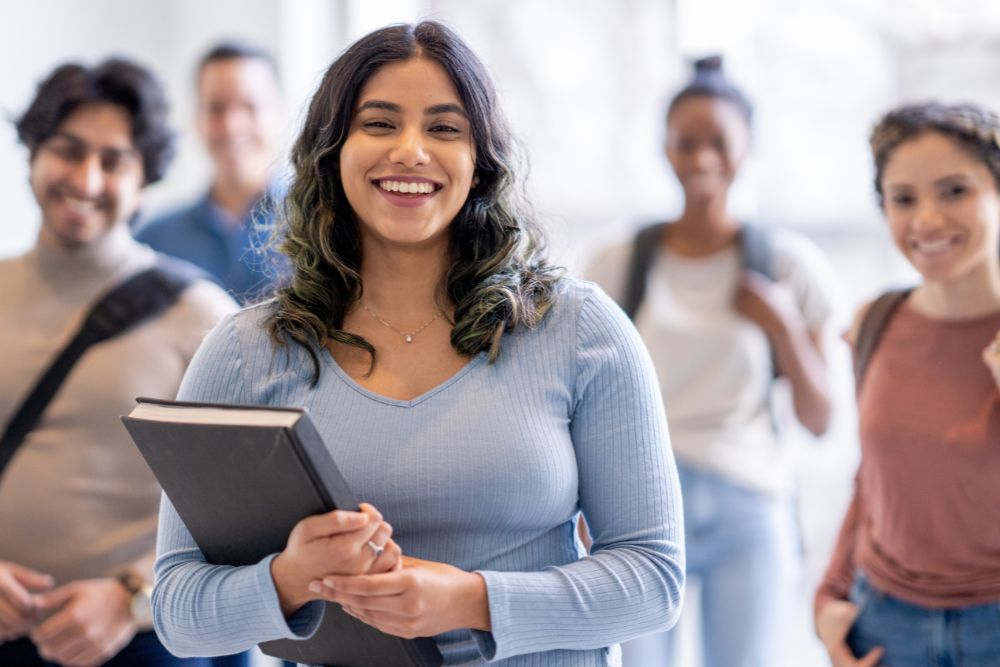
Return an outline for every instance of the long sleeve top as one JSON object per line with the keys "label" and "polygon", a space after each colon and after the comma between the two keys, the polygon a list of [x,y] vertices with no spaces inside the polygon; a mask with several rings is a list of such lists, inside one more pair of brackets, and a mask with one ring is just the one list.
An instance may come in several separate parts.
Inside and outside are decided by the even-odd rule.
{"label": "long sleeve top", "polygon": [[[36,425],[26,437],[0,480],[0,557],[53,575],[58,583],[116,575],[128,570],[151,581],[160,488],[119,419],[133,408],[137,395],[168,398],[175,395],[186,367],[205,334],[236,306],[216,284],[200,281],[188,288],[168,311],[86,351],[69,374]],[[134,241],[122,223],[94,242],[78,248],[64,248],[41,237],[28,253],[0,262],[0,422],[5,425],[43,372],[80,326],[92,302],[107,290],[155,263],[155,253]]]}
{"label": "long sleeve top", "polygon": [[856,570],[862,569],[876,588],[914,604],[942,609],[1000,601],[1000,391],[980,355],[1000,327],[1000,313],[964,320],[942,321],[926,317],[904,303],[888,323],[868,367],[858,398],[862,458],[855,484],[855,493],[844,521],[832,559],[815,601],[817,609],[829,599],[846,599]]}
{"label": "long sleeve top", "polygon": [[[319,385],[311,389],[309,355],[297,346],[276,350],[263,326],[274,304],[250,308],[222,323],[205,341],[185,379],[179,396],[187,400],[307,407],[355,495],[377,507],[394,527],[394,537],[406,554],[481,573],[487,585],[492,632],[457,630],[435,637],[447,664],[483,664],[569,666],[612,664],[617,642],[671,626],[677,618],[684,580],[682,508],[661,399],[648,355],[623,313],[596,286],[566,279],[555,304],[537,329],[506,334],[498,361],[490,365],[482,352],[443,384],[412,400],[396,400],[373,394],[350,379],[322,347]],[[207,564],[167,498],[162,504],[154,606],[155,625],[169,649],[179,655],[228,653],[269,639],[306,637],[316,628],[320,606],[312,602],[286,621],[270,576],[270,557],[253,566],[232,568]],[[594,538],[591,555],[584,556],[574,528],[582,510]]]}

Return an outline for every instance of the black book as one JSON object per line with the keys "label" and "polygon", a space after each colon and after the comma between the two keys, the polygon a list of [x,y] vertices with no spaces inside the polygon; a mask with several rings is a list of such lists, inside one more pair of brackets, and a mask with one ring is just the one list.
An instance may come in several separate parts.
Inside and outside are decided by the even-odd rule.
{"label": "black book", "polygon": [[[305,410],[249,406],[230,406],[139,398],[137,407],[122,421],[209,563],[238,566],[255,564],[268,555],[282,551],[295,524],[305,517],[339,509],[358,510],[358,504]],[[327,602],[323,620],[315,635],[307,640],[277,640],[260,643],[260,649],[268,655],[305,664],[335,667],[405,666],[438,667],[443,661],[434,641],[428,638],[406,640],[383,633],[344,613],[339,605]]]}

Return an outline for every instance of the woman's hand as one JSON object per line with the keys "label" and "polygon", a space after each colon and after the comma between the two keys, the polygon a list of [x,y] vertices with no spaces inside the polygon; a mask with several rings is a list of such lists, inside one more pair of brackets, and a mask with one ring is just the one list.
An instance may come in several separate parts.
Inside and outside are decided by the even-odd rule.
{"label": "woman's hand", "polygon": [[780,335],[794,323],[801,328],[805,327],[791,293],[788,288],[758,273],[748,270],[743,273],[735,295],[734,306],[736,311],[759,326],[770,338]]}
{"label": "woman's hand", "polygon": [[347,613],[386,633],[404,638],[427,637],[460,628],[467,628],[490,631],[491,627],[486,582],[477,574],[464,571],[447,564],[404,557],[402,569],[390,573],[354,576],[327,576],[311,586],[325,599],[341,604]]}
{"label": "woman's hand", "polygon": [[982,353],[982,359],[990,371],[999,389],[1000,387],[1000,332],[998,332],[994,339],[986,347]]}
{"label": "woman's hand", "polygon": [[828,653],[833,667],[876,667],[885,650],[881,647],[877,647],[868,652],[864,657],[859,659],[854,656],[846,642],[847,636],[859,612],[857,606],[847,601],[839,600],[832,600],[823,604],[819,609],[816,620],[816,630]]}
{"label": "woman's hand", "polygon": [[[372,505],[362,504],[359,512],[337,510],[326,514],[308,517],[299,522],[291,532],[286,548],[272,561],[271,571],[283,613],[288,617],[307,603],[320,597],[309,589],[310,582],[332,574],[360,574],[389,572],[401,568],[401,551],[397,544],[391,540],[392,528]],[[378,552],[373,545],[382,549]]]}

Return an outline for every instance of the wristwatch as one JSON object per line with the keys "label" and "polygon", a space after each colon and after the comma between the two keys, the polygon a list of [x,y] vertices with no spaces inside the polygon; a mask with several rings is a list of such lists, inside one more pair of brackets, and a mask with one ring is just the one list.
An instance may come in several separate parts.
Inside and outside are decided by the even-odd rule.
{"label": "wristwatch", "polygon": [[130,597],[130,611],[133,619],[140,628],[152,628],[151,585],[142,577],[132,572],[123,572],[116,577],[117,581],[126,589]]}

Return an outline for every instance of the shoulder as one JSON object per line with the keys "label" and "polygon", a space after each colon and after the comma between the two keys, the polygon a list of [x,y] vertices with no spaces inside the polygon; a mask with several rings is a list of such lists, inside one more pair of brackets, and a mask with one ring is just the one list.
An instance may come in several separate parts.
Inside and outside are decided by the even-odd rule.
{"label": "shoulder", "polygon": [[154,217],[140,224],[134,235],[137,240],[146,243],[158,239],[164,235],[175,233],[177,229],[195,223],[199,217],[199,213],[204,203],[199,201]]}
{"label": "shoulder", "polygon": [[555,302],[549,316],[552,321],[546,326],[559,334],[559,338],[578,351],[596,345],[604,345],[612,341],[616,344],[632,345],[638,343],[638,336],[631,322],[620,308],[598,284],[587,280],[567,277],[560,281],[555,297]]}
{"label": "shoulder", "polygon": [[766,235],[772,252],[772,260],[776,274],[781,275],[796,271],[823,271],[828,270],[828,263],[825,257],[816,244],[803,234],[790,230],[782,228],[762,227]]}

